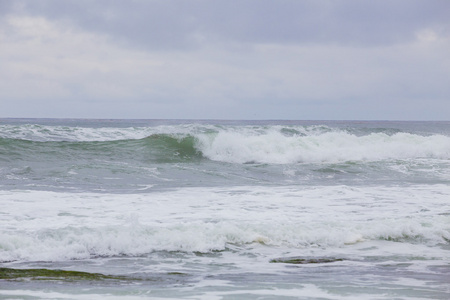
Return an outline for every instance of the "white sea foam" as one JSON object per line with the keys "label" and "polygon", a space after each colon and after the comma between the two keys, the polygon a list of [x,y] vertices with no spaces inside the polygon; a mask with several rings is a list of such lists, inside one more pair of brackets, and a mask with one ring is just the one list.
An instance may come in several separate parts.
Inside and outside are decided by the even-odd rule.
{"label": "white sea foam", "polygon": [[[111,294],[112,293],[98,294],[90,293],[82,290],[75,293],[66,293],[45,291],[27,290],[4,290],[0,292],[0,296],[3,296],[2,299],[24,299],[28,298],[35,299],[59,299],[57,300],[65,299],[74,300],[72,299],[85,300],[103,299],[112,300],[120,300],[124,299],[129,300],[140,300],[145,299],[147,295],[137,296],[133,295]],[[166,297],[162,298],[151,297],[156,300],[161,299],[168,300],[177,298],[170,298]]]}
{"label": "white sea foam", "polygon": [[100,128],[80,127],[58,126],[30,125],[2,125],[0,128],[0,137],[19,139],[34,141],[110,141],[132,139],[140,139],[149,135],[152,131],[146,128],[135,128],[131,127],[127,128],[112,128],[106,127]]}
{"label": "white sea foam", "polygon": [[238,163],[254,162],[263,163],[274,163],[283,164],[301,162],[331,162],[354,161],[373,161],[389,159],[430,158],[446,159],[450,158],[450,137],[440,135],[428,136],[423,136],[405,133],[399,133],[392,135],[387,135],[383,133],[374,133],[364,136],[358,136],[344,132],[329,132],[304,136],[285,136],[281,132],[273,130],[259,135],[250,135],[244,132],[220,132],[215,136],[198,136],[198,147],[205,156],[213,160]]}
{"label": "white sea foam", "polygon": [[94,256],[139,255],[159,250],[174,251],[201,251],[222,250],[232,245],[246,246],[259,243],[280,247],[307,249],[313,247],[334,248],[370,241],[384,240],[402,243],[416,243],[433,246],[450,240],[450,212],[447,205],[450,194],[450,188],[444,185],[403,187],[376,187],[352,188],[343,186],[300,188],[267,188],[263,187],[239,188],[188,188],[164,192],[128,195],[83,193],[75,194],[48,192],[0,192],[0,226],[3,230],[0,237],[0,261],[7,261],[49,261],[88,258]]}

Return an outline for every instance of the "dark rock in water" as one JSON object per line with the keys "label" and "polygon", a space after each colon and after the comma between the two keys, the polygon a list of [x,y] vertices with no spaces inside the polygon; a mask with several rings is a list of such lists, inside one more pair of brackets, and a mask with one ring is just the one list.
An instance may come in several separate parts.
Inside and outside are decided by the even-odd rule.
{"label": "dark rock in water", "polygon": [[279,258],[270,260],[271,263],[277,263],[298,264],[313,264],[328,263],[340,261],[343,261],[344,259],[329,257],[314,258],[300,257],[289,257],[285,258]]}
{"label": "dark rock in water", "polygon": [[114,283],[118,281],[123,282],[134,282],[138,281],[145,282],[176,282],[180,281],[180,277],[189,277],[189,274],[177,272],[159,273],[153,273],[149,274],[145,273],[139,274],[134,273],[132,277],[128,276],[114,275],[107,275],[99,273],[95,273],[54,269],[24,269],[4,268],[0,267],[0,281],[4,280],[9,281],[27,281],[31,280],[36,281],[46,281],[44,280],[53,281],[71,282],[88,281],[109,281]]}
{"label": "dark rock in water", "polygon": [[4,268],[0,268],[0,280],[17,280],[21,279],[44,280],[62,280],[66,281],[81,280],[105,280],[109,279],[116,280],[122,280],[126,277],[118,276],[113,276],[96,273],[81,272],[75,271],[56,270],[46,269],[20,269]]}

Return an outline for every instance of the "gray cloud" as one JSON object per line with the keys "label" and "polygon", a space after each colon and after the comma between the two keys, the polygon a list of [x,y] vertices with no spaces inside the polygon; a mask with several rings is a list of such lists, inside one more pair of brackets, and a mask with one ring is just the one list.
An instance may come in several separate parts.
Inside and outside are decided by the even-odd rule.
{"label": "gray cloud", "polygon": [[2,116],[29,117],[199,118],[322,119],[447,119],[450,114],[450,97],[448,53],[450,46],[450,0],[400,0],[384,1],[350,0],[269,1],[265,0],[233,1],[208,1],[204,0],[182,1],[116,1],[0,0],[0,103]]}
{"label": "gray cloud", "polygon": [[376,1],[360,0],[330,0],[284,1],[262,0],[234,1],[209,1],[205,0],[187,1],[166,0],[160,1],[93,1],[73,0],[59,1],[46,0],[34,1],[20,1],[22,12],[34,15],[41,15],[51,19],[68,21],[86,30],[108,34],[119,41],[152,49],[184,49],[197,46],[202,42],[271,43],[288,43],[301,44],[305,43],[336,44],[360,46],[373,46],[400,43],[409,41],[415,37],[415,32],[422,28],[429,28],[446,34],[450,33],[450,0],[433,0],[429,1],[413,0]]}

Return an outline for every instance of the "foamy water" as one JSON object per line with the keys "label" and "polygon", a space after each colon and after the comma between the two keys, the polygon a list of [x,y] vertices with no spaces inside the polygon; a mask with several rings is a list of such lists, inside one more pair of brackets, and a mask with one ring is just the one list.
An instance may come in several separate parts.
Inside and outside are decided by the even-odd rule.
{"label": "foamy water", "polygon": [[450,187],[443,185],[428,186],[412,186],[407,189],[374,187],[352,188],[343,186],[303,188],[296,187],[268,188],[259,186],[234,188],[188,188],[164,192],[134,195],[100,194],[78,194],[47,192],[1,192],[0,197],[2,216],[0,225],[3,230],[1,237],[2,244],[1,261],[56,261],[76,259],[88,259],[92,257],[123,255],[136,256],[158,251],[208,252],[216,250],[226,250],[230,244],[245,247],[254,243],[298,249],[325,247],[337,248],[368,241],[390,240],[399,242],[418,243],[431,247],[446,243],[450,238],[449,209],[447,205],[450,194]]}

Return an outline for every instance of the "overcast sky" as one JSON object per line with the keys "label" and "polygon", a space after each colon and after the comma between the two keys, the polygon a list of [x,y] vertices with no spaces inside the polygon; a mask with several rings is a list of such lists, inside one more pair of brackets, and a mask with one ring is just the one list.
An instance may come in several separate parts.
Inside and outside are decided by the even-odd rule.
{"label": "overcast sky", "polygon": [[0,117],[195,119],[271,119],[450,120],[450,0],[332,0],[290,1],[244,0],[234,1],[172,0],[98,1],[82,0],[38,0],[20,1],[0,0]]}

